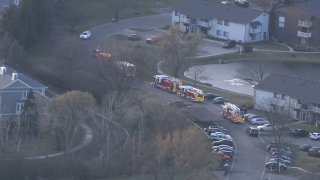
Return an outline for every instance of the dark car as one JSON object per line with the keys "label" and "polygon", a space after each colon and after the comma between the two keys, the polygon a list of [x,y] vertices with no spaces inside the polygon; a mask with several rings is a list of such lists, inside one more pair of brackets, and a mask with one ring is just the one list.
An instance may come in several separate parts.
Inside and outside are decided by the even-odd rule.
{"label": "dark car", "polygon": [[234,147],[234,145],[233,141],[229,140],[222,140],[218,141],[214,141],[212,142],[212,146],[227,145],[233,147]]}
{"label": "dark car", "polygon": [[299,146],[299,148],[301,151],[305,151],[306,153],[311,147],[312,149],[312,146],[307,144],[303,144],[302,146]]}
{"label": "dark car", "polygon": [[213,103],[218,104],[225,104],[223,103],[228,102],[228,100],[223,97],[217,97],[213,99]]}
{"label": "dark car", "polygon": [[136,34],[132,34],[128,35],[128,40],[134,41],[138,41],[141,40],[141,37]]}
{"label": "dark car", "polygon": [[282,171],[287,169],[287,166],[284,164],[283,164],[276,162],[269,162],[265,164],[265,166],[268,170],[273,171]]}
{"label": "dark car", "polygon": [[254,136],[257,137],[259,132],[260,131],[256,128],[254,127],[250,127],[246,129],[246,133],[250,136]]}
{"label": "dark car", "polygon": [[245,8],[249,7],[249,2],[246,0],[235,0],[234,3],[236,5],[240,7],[244,7]]}
{"label": "dark car", "polygon": [[289,134],[291,137],[299,138],[300,137],[307,137],[309,134],[309,132],[303,129],[290,129]]}
{"label": "dark car", "polygon": [[218,132],[222,132],[226,134],[228,134],[228,131],[224,128],[220,126],[209,126],[207,130],[209,134],[211,133]]}
{"label": "dark car", "polygon": [[308,150],[308,154],[309,156],[320,157],[320,148],[318,147],[313,147]]}
{"label": "dark car", "polygon": [[212,93],[206,93],[204,96],[205,100],[212,100],[217,97],[218,97],[220,96]]}
{"label": "dark car", "polygon": [[229,49],[227,48],[232,48],[236,46],[236,42],[233,40],[225,42],[224,41],[223,48]]}

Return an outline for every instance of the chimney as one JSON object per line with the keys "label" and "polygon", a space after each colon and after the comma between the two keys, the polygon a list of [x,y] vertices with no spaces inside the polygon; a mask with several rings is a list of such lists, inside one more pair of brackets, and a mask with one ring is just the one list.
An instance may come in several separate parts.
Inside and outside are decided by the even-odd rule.
{"label": "chimney", "polygon": [[12,73],[12,79],[13,81],[17,79],[18,79],[18,73]]}
{"label": "chimney", "polygon": [[0,69],[0,75],[2,75],[6,74],[7,70],[8,69],[4,66],[1,66]]}

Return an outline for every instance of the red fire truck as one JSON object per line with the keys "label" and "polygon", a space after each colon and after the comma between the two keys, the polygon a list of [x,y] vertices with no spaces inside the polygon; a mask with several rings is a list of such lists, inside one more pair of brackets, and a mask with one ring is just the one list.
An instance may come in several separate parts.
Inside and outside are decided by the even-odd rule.
{"label": "red fire truck", "polygon": [[182,83],[180,80],[164,75],[155,75],[151,84],[155,86],[156,87],[163,89],[170,92],[175,93],[177,92],[177,87],[183,84]]}
{"label": "red fire truck", "polygon": [[239,108],[235,105],[231,103],[224,103],[226,104],[222,105],[222,115],[225,119],[226,118],[235,123],[242,123],[244,122],[244,118],[242,114],[241,113],[240,108]]}
{"label": "red fire truck", "polygon": [[191,86],[179,86],[179,89],[177,93],[178,95],[185,98],[195,102],[203,102],[204,100],[204,96],[202,90],[195,88]]}

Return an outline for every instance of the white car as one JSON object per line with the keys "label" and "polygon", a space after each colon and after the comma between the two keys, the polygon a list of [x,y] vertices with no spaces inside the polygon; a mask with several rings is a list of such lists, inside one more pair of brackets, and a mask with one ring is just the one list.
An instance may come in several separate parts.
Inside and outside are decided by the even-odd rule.
{"label": "white car", "polygon": [[89,39],[91,36],[93,34],[89,31],[85,31],[81,33],[80,36],[81,39]]}
{"label": "white car", "polygon": [[257,125],[257,129],[260,131],[271,131],[276,127],[274,125],[270,124],[266,124],[258,126]]}
{"label": "white car", "polygon": [[309,136],[311,140],[320,140],[320,133],[309,133]]}
{"label": "white car", "polygon": [[270,124],[270,122],[265,118],[255,118],[251,120],[250,119],[250,123],[254,125],[259,125]]}
{"label": "white car", "polygon": [[228,135],[221,133],[216,134],[218,133],[211,133],[209,137],[209,140],[213,141],[226,140],[233,140],[231,136],[229,135]]}

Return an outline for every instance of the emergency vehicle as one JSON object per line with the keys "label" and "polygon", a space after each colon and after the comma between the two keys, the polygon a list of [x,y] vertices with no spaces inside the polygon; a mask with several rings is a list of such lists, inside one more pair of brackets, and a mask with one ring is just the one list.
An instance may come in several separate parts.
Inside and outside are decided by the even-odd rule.
{"label": "emergency vehicle", "polygon": [[130,77],[135,77],[136,73],[136,69],[135,65],[130,63],[126,61],[117,61],[116,63],[118,67],[125,76]]}
{"label": "emergency vehicle", "polygon": [[203,91],[199,89],[195,88],[191,86],[179,86],[179,89],[177,93],[178,95],[185,98],[195,102],[203,102],[204,100],[204,98]]}
{"label": "emergency vehicle", "polygon": [[222,105],[222,115],[223,117],[228,119],[233,122],[238,123],[242,123],[244,122],[244,118],[240,110],[240,108],[239,108],[235,105],[231,103],[224,103],[226,104]]}
{"label": "emergency vehicle", "polygon": [[154,85],[154,86],[170,92],[175,93],[177,92],[177,87],[183,84],[182,83],[180,80],[164,75],[155,75],[151,84]]}

